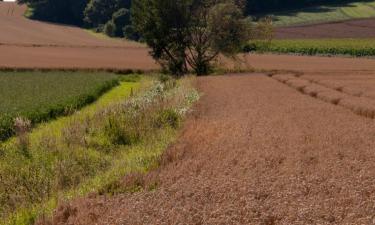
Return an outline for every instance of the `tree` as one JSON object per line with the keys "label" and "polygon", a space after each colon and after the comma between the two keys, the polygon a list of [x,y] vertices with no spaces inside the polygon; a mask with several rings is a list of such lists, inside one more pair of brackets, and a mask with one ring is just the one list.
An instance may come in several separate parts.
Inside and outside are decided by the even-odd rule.
{"label": "tree", "polygon": [[32,17],[38,19],[46,20],[54,22],[71,24],[78,25],[82,25],[83,17],[83,11],[85,8],[88,0],[18,0],[19,4],[27,3],[33,9],[33,13]]}
{"label": "tree", "polygon": [[121,9],[128,9],[130,8],[131,0],[90,0],[86,7],[84,11],[84,20],[86,24],[92,27],[98,27],[105,24],[112,19],[112,16]]}
{"label": "tree", "polygon": [[142,37],[151,48],[151,54],[164,68],[177,75],[184,75],[191,67],[198,75],[209,74],[213,61],[221,54],[228,55],[233,55],[240,51],[243,44],[248,40],[250,32],[250,23],[249,19],[244,17],[242,11],[234,1],[227,0],[134,0],[132,10],[132,20],[134,28]]}
{"label": "tree", "polygon": [[117,37],[124,37],[124,30],[129,24],[130,26],[130,13],[128,9],[122,8],[116,12],[112,15],[112,19],[108,22],[106,23],[113,23],[115,28],[113,32],[113,35]]}

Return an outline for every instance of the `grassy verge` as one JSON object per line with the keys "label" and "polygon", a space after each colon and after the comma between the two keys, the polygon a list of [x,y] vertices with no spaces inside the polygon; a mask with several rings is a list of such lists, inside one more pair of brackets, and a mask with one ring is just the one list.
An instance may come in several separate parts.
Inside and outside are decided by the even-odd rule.
{"label": "grassy verge", "polygon": [[109,193],[113,191],[112,184],[125,175],[133,172],[144,173],[157,164],[159,157],[163,151],[173,140],[184,116],[193,102],[197,100],[199,96],[190,84],[190,80],[186,79],[178,81],[168,80],[163,83],[148,79],[144,79],[142,83],[136,82],[124,82],[106,94],[94,104],[87,107],[71,116],[62,118],[40,126],[30,133],[21,131],[15,138],[0,146],[0,178],[3,185],[0,186],[0,213],[4,224],[33,224],[40,215],[50,214],[59,202],[67,200],[93,192]]}
{"label": "grassy verge", "polygon": [[36,71],[18,72],[11,72],[1,71],[0,76],[0,141],[8,138],[14,134],[13,124],[16,117],[23,117],[28,119],[34,124],[53,119],[61,115],[65,115],[94,101],[104,93],[113,87],[119,84],[119,76],[113,73],[99,72],[95,73],[81,72],[40,72]]}
{"label": "grassy verge", "polygon": [[333,6],[326,5],[306,8],[291,11],[277,12],[272,15],[274,22],[274,26],[286,26],[301,25],[341,21],[353,19],[357,19],[375,17],[375,1],[357,1],[359,2],[348,3],[344,3]]}
{"label": "grassy verge", "polygon": [[264,42],[253,42],[249,44],[245,47],[245,51],[269,52],[274,53],[286,53],[308,55],[344,55],[358,57],[368,57],[375,56],[375,39],[318,39],[314,40],[308,39],[291,39],[289,40],[274,40],[269,44],[264,44]]}

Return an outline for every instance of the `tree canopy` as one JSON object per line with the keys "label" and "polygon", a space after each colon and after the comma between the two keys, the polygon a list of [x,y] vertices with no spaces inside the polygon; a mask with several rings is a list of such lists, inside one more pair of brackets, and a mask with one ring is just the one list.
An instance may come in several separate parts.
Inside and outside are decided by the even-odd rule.
{"label": "tree canopy", "polygon": [[18,0],[18,3],[22,4],[25,3],[29,4],[29,6],[33,8],[33,18],[50,21],[52,22],[63,23],[69,24],[82,25],[84,16],[83,13],[89,0]]}
{"label": "tree canopy", "polygon": [[166,69],[174,74],[181,75],[186,73],[190,67],[199,75],[206,74],[210,71],[212,61],[216,59],[220,54],[229,55],[233,55],[240,51],[241,47],[249,38],[250,21],[243,14],[242,10],[231,0],[135,0],[133,1],[132,14],[133,26],[151,48],[151,55]]}

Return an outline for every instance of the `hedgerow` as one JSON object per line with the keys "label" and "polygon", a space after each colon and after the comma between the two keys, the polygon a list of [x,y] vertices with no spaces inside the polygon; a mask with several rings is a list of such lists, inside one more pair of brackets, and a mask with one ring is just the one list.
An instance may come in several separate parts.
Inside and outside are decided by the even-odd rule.
{"label": "hedgerow", "polygon": [[[145,172],[157,164],[158,159],[165,148],[173,139],[177,128],[194,101],[200,97],[187,78],[181,81],[167,80],[161,82],[152,80],[147,82],[140,89],[138,83],[124,83],[104,96],[96,103],[71,116],[56,121],[28,132],[21,124],[28,124],[26,120],[18,118],[19,123],[21,128],[15,137],[0,145],[0,211],[0,218],[4,219],[5,224],[33,224],[39,216],[52,211],[59,200],[96,191],[105,192],[110,191],[107,186],[129,173],[134,172]],[[118,94],[123,98],[117,99]]]}

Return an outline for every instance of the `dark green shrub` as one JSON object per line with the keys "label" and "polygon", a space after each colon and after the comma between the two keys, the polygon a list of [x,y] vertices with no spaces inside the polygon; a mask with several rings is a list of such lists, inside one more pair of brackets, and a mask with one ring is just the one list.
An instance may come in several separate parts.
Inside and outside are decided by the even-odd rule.
{"label": "dark green shrub", "polygon": [[112,20],[111,20],[107,22],[104,27],[104,33],[109,36],[111,37],[115,37],[117,27],[116,29],[116,26]]}
{"label": "dark green shrub", "polygon": [[115,24],[115,28],[114,35],[117,37],[124,37],[124,33],[123,30],[126,26],[130,24],[130,13],[128,9],[122,8],[113,14],[112,18],[112,22]]}
{"label": "dark green shrub", "polygon": [[108,138],[111,143],[117,145],[130,145],[135,143],[139,141],[140,137],[140,132],[139,128],[140,128],[138,125],[133,123],[130,118],[128,119],[123,116],[119,117],[115,115],[111,116],[109,116],[106,122],[104,129],[105,134]]}
{"label": "dark green shrub", "polygon": [[81,183],[82,179],[96,175],[97,171],[101,171],[106,168],[109,164],[108,160],[100,155],[100,153],[90,152],[85,149],[67,149],[60,150],[58,157],[53,166],[54,170],[55,182],[54,186],[60,190],[65,190],[76,186]]}
{"label": "dark green shrub", "polygon": [[155,122],[156,127],[158,127],[159,128],[168,126],[173,128],[177,128],[180,126],[181,120],[181,116],[173,109],[167,109],[160,111],[157,115]]}

